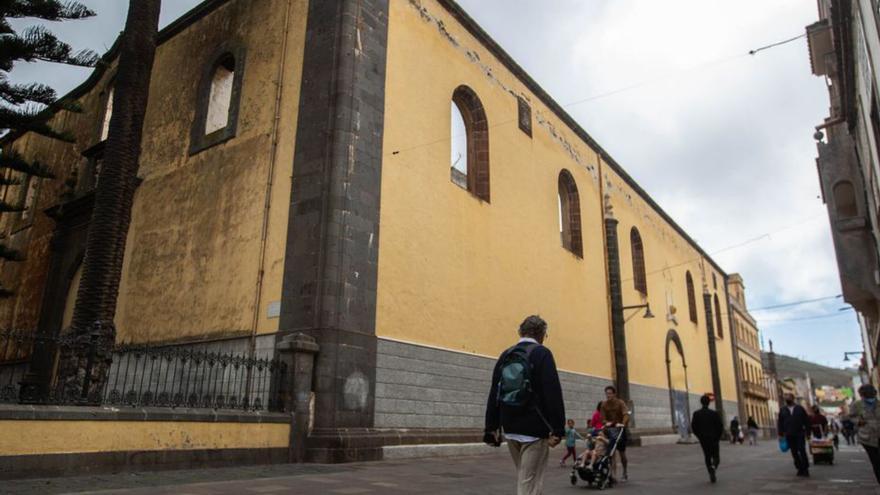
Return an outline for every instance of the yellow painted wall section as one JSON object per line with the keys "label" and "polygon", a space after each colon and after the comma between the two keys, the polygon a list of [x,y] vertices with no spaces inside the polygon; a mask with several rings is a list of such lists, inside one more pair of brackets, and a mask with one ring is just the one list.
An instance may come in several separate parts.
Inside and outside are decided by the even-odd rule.
{"label": "yellow painted wall section", "polygon": [[[618,221],[624,306],[649,301],[656,318],[647,320],[634,310],[626,326],[630,376],[632,383],[668,388],[665,353],[667,331],[674,328],[682,341],[691,393],[712,391],[702,286],[720,297],[725,337],[716,342],[724,399],[737,400],[723,276],[649,204],[606,164],[600,165],[597,154],[570,129],[435,0],[391,2],[382,193],[377,322],[378,336],[493,356],[515,341],[517,324],[528,314],[539,313],[550,323],[549,347],[554,351],[560,369],[611,378],[612,374],[599,181],[600,170]],[[482,202],[450,181],[450,98],[458,85],[467,85],[478,95],[487,114],[489,133],[491,203]],[[558,228],[557,181],[560,170],[569,169],[579,189],[584,249],[583,260],[562,248]],[[644,242],[648,276],[648,299],[633,290],[630,239],[631,227],[637,226]],[[534,135],[532,139],[517,127],[517,95],[530,103]],[[684,272],[691,271],[696,287],[698,325],[689,322]],[[718,290],[712,288],[712,272],[717,276]],[[677,323],[667,318],[673,305]]]}
{"label": "yellow painted wall section", "polygon": [[[307,5],[303,0],[235,1],[220,7],[159,47],[152,82],[140,176],[144,179],[136,195],[128,239],[117,319],[120,340],[170,341],[249,334],[256,325],[258,332],[277,331],[277,319],[267,319],[267,306],[279,300],[291,176]],[[237,134],[233,139],[190,156],[188,138],[195,114],[197,89],[203,69],[220,45],[230,42],[242,43],[246,50]],[[271,193],[268,227],[264,241],[263,223],[267,193]],[[261,269],[265,272],[256,319],[257,284]],[[279,74],[283,82],[280,107],[284,112],[276,118]],[[287,56],[282,54],[282,42],[287,35]],[[265,258],[261,264],[261,243],[265,242]],[[282,144],[272,147],[274,137]],[[279,73],[283,56],[284,70]],[[277,121],[277,135],[272,134]]]}
{"label": "yellow painted wall section", "polygon": [[0,456],[129,451],[286,448],[289,444],[290,424],[246,423],[155,422],[83,421],[54,421],[15,420],[11,421],[0,421]]}
{"label": "yellow painted wall section", "polygon": [[[610,376],[611,365],[598,183],[595,177],[596,154],[585,153],[580,164],[572,161],[568,153],[548,131],[535,124],[533,140],[516,127],[517,101],[512,93],[526,94],[518,80],[501,69],[486,50],[432,2],[423,3],[430,11],[422,13],[409,1],[390,1],[390,16],[382,189],[377,320],[377,335],[493,357],[517,340],[517,327],[526,315],[538,313],[549,322],[549,345],[562,369],[601,376]],[[450,181],[450,103],[453,92],[461,83],[471,87],[480,98],[488,116],[491,171],[491,203],[483,202]],[[580,198],[585,258],[580,259],[562,247],[558,227],[558,177],[561,169],[568,169],[577,183]],[[436,20],[441,20],[458,45],[442,33]],[[533,101],[533,111],[549,116],[547,110]],[[487,77],[484,63],[492,67],[494,77]]]}

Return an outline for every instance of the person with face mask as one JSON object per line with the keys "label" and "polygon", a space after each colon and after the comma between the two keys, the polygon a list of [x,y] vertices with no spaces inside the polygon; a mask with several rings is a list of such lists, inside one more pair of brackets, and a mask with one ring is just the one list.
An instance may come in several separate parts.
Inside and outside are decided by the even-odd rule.
{"label": "person with face mask", "polygon": [[797,476],[804,477],[809,477],[809,463],[805,443],[811,428],[809,417],[805,409],[796,403],[793,394],[787,393],[783,396],[785,403],[779,412],[777,427],[778,437],[785,437],[791,452],[797,472]]}
{"label": "person with face mask", "polygon": [[880,409],[877,404],[877,390],[870,383],[861,386],[858,390],[861,400],[855,402],[851,408],[851,419],[856,424],[858,440],[868,454],[876,478],[880,484]]}

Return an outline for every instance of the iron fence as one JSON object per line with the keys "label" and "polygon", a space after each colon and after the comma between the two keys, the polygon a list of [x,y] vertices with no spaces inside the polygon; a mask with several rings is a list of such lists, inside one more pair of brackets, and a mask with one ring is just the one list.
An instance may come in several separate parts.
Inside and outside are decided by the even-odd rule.
{"label": "iron fence", "polygon": [[[287,371],[285,363],[270,356],[252,357],[244,353],[214,351],[181,346],[132,344],[118,344],[111,347],[109,365],[104,373],[85,372],[82,389],[96,390],[97,397],[90,397],[88,402],[123,407],[178,407],[224,409],[247,411],[282,411],[284,406],[281,396]],[[60,376],[60,356],[76,346],[75,339],[37,337],[32,333],[17,331],[0,331],[0,402],[13,403],[20,401],[20,388],[33,356],[40,352],[51,353],[50,360],[55,363],[52,375],[36,398],[30,396],[26,402],[52,404],[79,404],[81,398],[69,392],[70,379]],[[92,363],[101,361],[97,356],[99,345],[77,347],[88,354],[82,362]],[[88,380],[94,380],[96,375],[103,377],[97,388],[89,386]]]}

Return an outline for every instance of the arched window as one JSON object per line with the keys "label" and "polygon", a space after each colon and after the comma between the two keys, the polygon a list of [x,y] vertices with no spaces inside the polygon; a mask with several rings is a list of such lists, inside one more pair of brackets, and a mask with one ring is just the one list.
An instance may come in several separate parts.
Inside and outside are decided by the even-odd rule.
{"label": "arched window", "polygon": [[686,273],[686,282],[687,294],[689,310],[689,317],[692,322],[697,323],[698,321],[698,313],[697,309],[695,291],[693,279],[691,274],[688,270]]}
{"label": "arched window", "polygon": [[638,291],[647,296],[647,282],[645,261],[644,254],[644,249],[641,237],[636,227],[633,227],[630,234],[634,287]]}
{"label": "arched window", "polygon": [[205,134],[210,134],[220,130],[226,128],[229,122],[229,112],[231,107],[233,83],[235,76],[235,60],[230,54],[219,61],[214,70],[211,81],[205,127]]}
{"label": "arched window", "polygon": [[476,94],[469,87],[462,85],[455,90],[452,97],[451,114],[451,137],[450,174],[453,182],[466,189],[483,201],[490,202],[489,173],[489,154],[488,123],[483,106]]}
{"label": "arched window", "polygon": [[110,122],[113,112],[113,108],[114,88],[111,86],[107,92],[104,108],[101,131],[100,140],[101,141],[107,140],[109,133]]}
{"label": "arched window", "polygon": [[841,181],[834,185],[833,190],[833,195],[838,218],[850,218],[858,215],[858,211],[854,187],[850,181]]}
{"label": "arched window", "polygon": [[220,49],[205,67],[198,90],[196,115],[192,130],[190,153],[192,154],[225,141],[236,135],[244,65],[244,48],[224,46]]}
{"label": "arched window", "polygon": [[563,247],[579,257],[583,257],[579,197],[577,187],[574,180],[569,171],[563,169],[559,175],[558,181],[559,225],[561,238]]}
{"label": "arched window", "polygon": [[722,321],[721,313],[721,309],[719,301],[717,294],[714,294],[714,304],[717,333],[718,338],[723,338],[724,336]]}

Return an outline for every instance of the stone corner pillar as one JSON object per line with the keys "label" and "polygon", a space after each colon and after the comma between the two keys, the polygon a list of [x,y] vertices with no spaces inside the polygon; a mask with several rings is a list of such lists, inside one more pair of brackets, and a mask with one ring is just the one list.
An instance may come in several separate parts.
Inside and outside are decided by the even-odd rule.
{"label": "stone corner pillar", "polygon": [[389,0],[309,0],[289,211],[278,341],[283,343],[287,333],[300,333],[312,337],[321,348],[314,361],[314,420],[304,455],[307,461],[324,463],[381,460],[384,439],[374,433],[374,412],[377,353],[376,318],[381,181],[382,170]]}
{"label": "stone corner pillar", "polygon": [[319,346],[314,338],[302,333],[285,335],[276,346],[280,358],[288,367],[288,379],[282,393],[284,404],[284,409],[291,412],[292,419],[289,448],[289,462],[295,463],[304,462],[306,458],[306,445],[312,422],[312,387],[315,355],[319,353]]}

